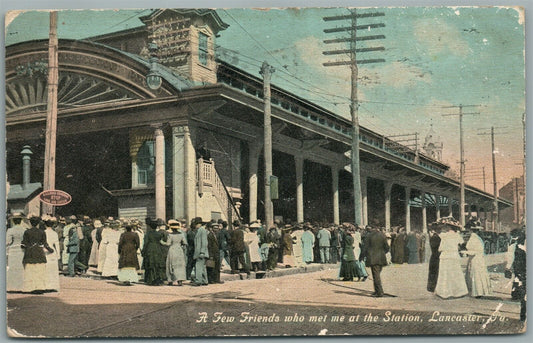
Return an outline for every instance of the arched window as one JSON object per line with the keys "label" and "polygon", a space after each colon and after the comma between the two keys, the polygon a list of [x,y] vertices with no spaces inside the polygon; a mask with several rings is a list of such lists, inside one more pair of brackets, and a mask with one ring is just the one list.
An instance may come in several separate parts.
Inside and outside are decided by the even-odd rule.
{"label": "arched window", "polygon": [[137,154],[137,165],[138,185],[150,185],[154,184],[155,174],[155,164],[154,145],[154,141],[148,140],[143,143]]}

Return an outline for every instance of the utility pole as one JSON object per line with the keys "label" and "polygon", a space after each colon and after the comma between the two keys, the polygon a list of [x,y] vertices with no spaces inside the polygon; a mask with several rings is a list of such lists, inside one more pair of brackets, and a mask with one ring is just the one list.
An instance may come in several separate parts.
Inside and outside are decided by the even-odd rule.
{"label": "utility pole", "polygon": [[523,172],[523,180],[524,194],[522,207],[523,209],[523,217],[524,215],[523,221],[524,222],[520,224],[526,225],[527,212],[526,207],[526,184],[527,186],[526,179],[526,114],[524,111],[522,119],[523,129],[523,158],[522,162]]}
{"label": "utility pole", "polygon": [[492,159],[493,181],[494,200],[493,201],[493,212],[492,229],[493,231],[497,231],[498,221],[498,217],[499,213],[498,208],[498,191],[496,175],[495,152],[494,129],[494,127],[491,127],[491,137]]}
{"label": "utility pole", "polygon": [[498,229],[499,214],[498,203],[498,189],[496,173],[496,163],[495,156],[496,158],[495,139],[495,129],[502,129],[507,127],[496,127],[492,126],[490,132],[491,133],[485,132],[478,133],[478,135],[491,135],[492,162],[493,182],[493,206],[492,227],[492,231],[497,231]]}
{"label": "utility pole", "polygon": [[465,181],[464,183],[465,175],[464,142],[463,117],[465,115],[470,115],[479,114],[479,112],[463,113],[463,107],[476,107],[479,105],[464,105],[460,104],[460,105],[444,107],[445,108],[459,108],[459,114],[445,114],[444,116],[452,116],[459,115],[460,146],[460,219],[461,227],[465,227]]}
{"label": "utility pole", "polygon": [[[45,191],[55,189],[55,174],[56,152],[57,118],[57,103],[58,81],[58,48],[57,25],[57,11],[50,11],[50,18],[49,41],[48,72],[47,116],[46,127],[45,153],[44,164],[44,178],[43,187]],[[54,214],[54,206],[42,203],[42,214]]]}
{"label": "utility pole", "polygon": [[271,192],[272,160],[272,138],[271,115],[271,91],[270,84],[271,74],[276,70],[265,61],[262,65],[260,72],[263,77],[264,105],[264,158],[265,168],[264,183],[265,189],[264,193],[265,199],[264,203],[265,213],[265,222],[268,228],[272,227],[274,223],[273,204],[272,206]]}
{"label": "utility pole", "polygon": [[366,13],[357,14],[355,9],[351,9],[349,15],[345,15],[328,17],[323,17],[324,21],[350,20],[352,25],[345,27],[341,27],[323,30],[326,33],[350,32],[350,38],[340,38],[324,40],[325,44],[344,43],[349,43],[349,49],[342,49],[322,52],[325,55],[350,55],[349,61],[339,61],[322,63],[325,67],[334,66],[342,66],[349,65],[351,70],[351,98],[350,111],[352,122],[351,170],[352,169],[354,201],[354,220],[355,224],[359,225],[363,224],[363,213],[360,170],[359,145],[358,90],[357,80],[358,78],[358,64],[384,62],[384,59],[375,59],[357,60],[357,53],[379,51],[383,51],[385,47],[368,47],[357,49],[356,44],[357,41],[367,41],[379,39],[385,39],[384,35],[357,36],[357,30],[369,30],[373,28],[380,28],[386,25],[382,23],[378,23],[361,25],[357,25],[357,18],[364,18],[384,16],[384,12]]}

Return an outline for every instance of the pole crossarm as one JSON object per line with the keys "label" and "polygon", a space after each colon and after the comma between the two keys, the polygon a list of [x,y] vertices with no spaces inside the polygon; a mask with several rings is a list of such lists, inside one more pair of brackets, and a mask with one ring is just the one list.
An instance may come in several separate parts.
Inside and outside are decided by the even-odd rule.
{"label": "pole crossarm", "polygon": [[385,23],[376,23],[374,24],[369,24],[353,26],[345,27],[341,27],[329,29],[324,29],[323,31],[324,33],[328,33],[345,32],[353,30],[365,30],[373,28],[380,28],[385,27]]}
{"label": "pole crossarm", "polygon": [[326,44],[337,43],[347,42],[358,41],[363,41],[381,39],[386,39],[385,35],[372,35],[368,36],[359,36],[354,38],[339,38],[326,40],[322,41]]}
{"label": "pole crossarm", "polygon": [[385,60],[383,59],[368,59],[366,60],[349,61],[345,61],[327,62],[323,63],[323,66],[340,66],[356,64],[363,64],[378,63],[385,62]]}
{"label": "pole crossarm", "polygon": [[356,18],[363,18],[376,17],[385,16],[385,12],[373,12],[371,13],[352,14],[348,15],[335,16],[323,17],[323,21],[327,21],[346,20]]}
{"label": "pole crossarm", "polygon": [[[345,54],[349,54],[353,51],[349,49],[340,49],[342,50],[323,51],[323,55],[332,55]],[[366,52],[380,51],[384,51],[386,49],[383,47],[371,47],[369,48],[359,48],[355,49],[356,54],[357,53]]]}

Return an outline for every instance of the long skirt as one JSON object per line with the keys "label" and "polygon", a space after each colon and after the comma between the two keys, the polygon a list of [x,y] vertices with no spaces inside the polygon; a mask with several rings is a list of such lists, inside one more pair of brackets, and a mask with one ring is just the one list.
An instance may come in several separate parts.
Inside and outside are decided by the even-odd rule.
{"label": "long skirt", "polygon": [[46,290],[54,290],[59,291],[60,287],[59,278],[58,264],[58,260],[56,256],[56,252],[47,254],[46,273]]}
{"label": "long skirt", "polygon": [[448,258],[442,259],[441,257],[439,265],[439,271],[437,283],[435,290],[435,294],[442,298],[455,298],[464,296],[468,294],[468,291],[464,275],[461,267],[459,258]]}
{"label": "long skirt", "polygon": [[420,263],[419,258],[419,254],[418,250],[408,250],[408,264],[416,264]]}
{"label": "long skirt", "polygon": [[348,261],[342,260],[339,272],[339,278],[342,278],[342,280],[347,281],[353,281],[353,277],[358,277],[356,263],[356,261]]}
{"label": "long skirt", "polygon": [[91,250],[89,260],[89,266],[98,266],[98,256],[99,244],[97,240],[96,239],[96,230],[94,230],[91,234],[93,242],[91,248]]}
{"label": "long skirt", "polygon": [[14,291],[19,292],[23,290],[23,286],[24,268],[22,261],[24,256],[24,251],[19,247],[10,246],[8,249],[8,256],[6,274],[6,291]]}
{"label": "long skirt", "polygon": [[487,296],[491,294],[491,284],[486,265],[483,256],[479,256],[471,256],[469,259],[466,272],[466,279],[468,288],[472,297]]}
{"label": "long skirt", "polygon": [[122,282],[138,283],[139,281],[139,277],[137,273],[136,268],[132,267],[123,267],[125,268],[121,268],[118,270],[118,274],[117,276],[119,281]]}
{"label": "long skirt", "polygon": [[104,266],[106,258],[106,250],[108,243],[103,243],[101,242],[99,246],[97,263],[97,272],[102,273],[103,271]]}
{"label": "long skirt", "polygon": [[110,243],[106,245],[105,254],[105,259],[101,262],[103,262],[102,272],[102,276],[106,277],[117,276],[118,272],[118,263],[119,257],[117,244]]}
{"label": "long skirt", "polygon": [[294,256],[290,255],[283,255],[283,265],[286,266],[290,266],[292,267],[296,265],[295,261]]}
{"label": "long skirt", "polygon": [[24,271],[23,292],[42,291],[46,290],[46,263],[38,263],[36,264],[28,263],[24,265]]}
{"label": "long skirt", "polygon": [[363,261],[355,261],[357,277],[363,278],[364,277],[368,277],[368,274],[365,267],[365,262]]}
{"label": "long skirt", "polygon": [[178,245],[171,246],[167,255],[166,264],[166,273],[167,281],[182,281],[186,280],[186,261],[185,254],[182,247]]}

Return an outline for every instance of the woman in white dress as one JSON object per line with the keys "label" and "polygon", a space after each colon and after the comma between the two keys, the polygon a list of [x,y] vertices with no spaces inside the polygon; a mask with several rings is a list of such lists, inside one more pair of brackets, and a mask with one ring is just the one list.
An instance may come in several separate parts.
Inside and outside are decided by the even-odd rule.
{"label": "woman in white dress", "polygon": [[[112,277],[118,275],[118,266],[119,258],[118,247],[120,239],[121,233],[118,226],[121,224],[114,222],[116,223],[112,223],[113,228],[107,233],[105,240],[105,260],[103,261],[102,276],[107,277]],[[102,237],[102,242],[104,242],[104,237]]]}
{"label": "woman in white dress", "polygon": [[23,281],[24,267],[22,262],[24,255],[24,251],[21,246],[21,244],[26,227],[22,224],[23,217],[21,213],[16,213],[12,218],[13,226],[7,230],[6,235],[7,264],[6,275],[6,291],[11,292],[21,292],[23,288]]}
{"label": "woman in white dress", "polygon": [[468,291],[464,275],[460,264],[459,245],[464,243],[463,237],[459,234],[460,226],[458,226],[450,219],[443,218],[445,226],[448,230],[440,235],[441,241],[439,247],[440,254],[439,261],[439,271],[437,283],[435,290],[436,295],[444,299],[461,297],[467,295]]}
{"label": "woman in white dress", "polygon": [[487,296],[491,294],[491,286],[490,279],[488,274],[484,256],[484,244],[481,238],[473,231],[466,245],[466,252],[469,256],[469,260],[467,265],[466,276],[467,285],[471,296],[474,297]]}
{"label": "woman in white dress", "polygon": [[298,228],[294,231],[293,231],[291,235],[293,240],[293,250],[295,262],[297,267],[301,267],[305,265],[303,261],[303,250],[302,243],[301,239],[304,231],[300,228],[302,227],[296,227]]}
{"label": "woman in white dress", "polygon": [[100,220],[95,220],[93,224],[94,228],[91,232],[92,243],[90,255],[89,260],[89,266],[98,266],[98,257],[99,243],[96,236],[97,236],[98,229],[102,227],[102,224]]}
{"label": "woman in white dress", "polygon": [[98,263],[97,272],[102,273],[103,270],[106,257],[106,253],[108,242],[108,238],[110,234],[111,234],[113,230],[109,227],[109,222],[105,222],[101,234],[101,241],[99,246],[98,255]]}
{"label": "woman in white dress", "polygon": [[53,249],[52,253],[48,249],[44,249],[47,261],[46,266],[46,291],[59,291],[60,289],[59,279],[58,262],[60,258],[60,249],[58,235],[53,229],[53,226],[56,224],[57,220],[55,217],[45,217],[43,219],[46,227],[45,231],[47,243],[49,247]]}
{"label": "woman in white dress", "polygon": [[261,258],[259,244],[259,237],[257,234],[255,225],[254,227],[250,226],[250,231],[245,231],[244,236],[244,240],[248,247],[250,261],[250,265],[252,270],[257,271],[261,264]]}

